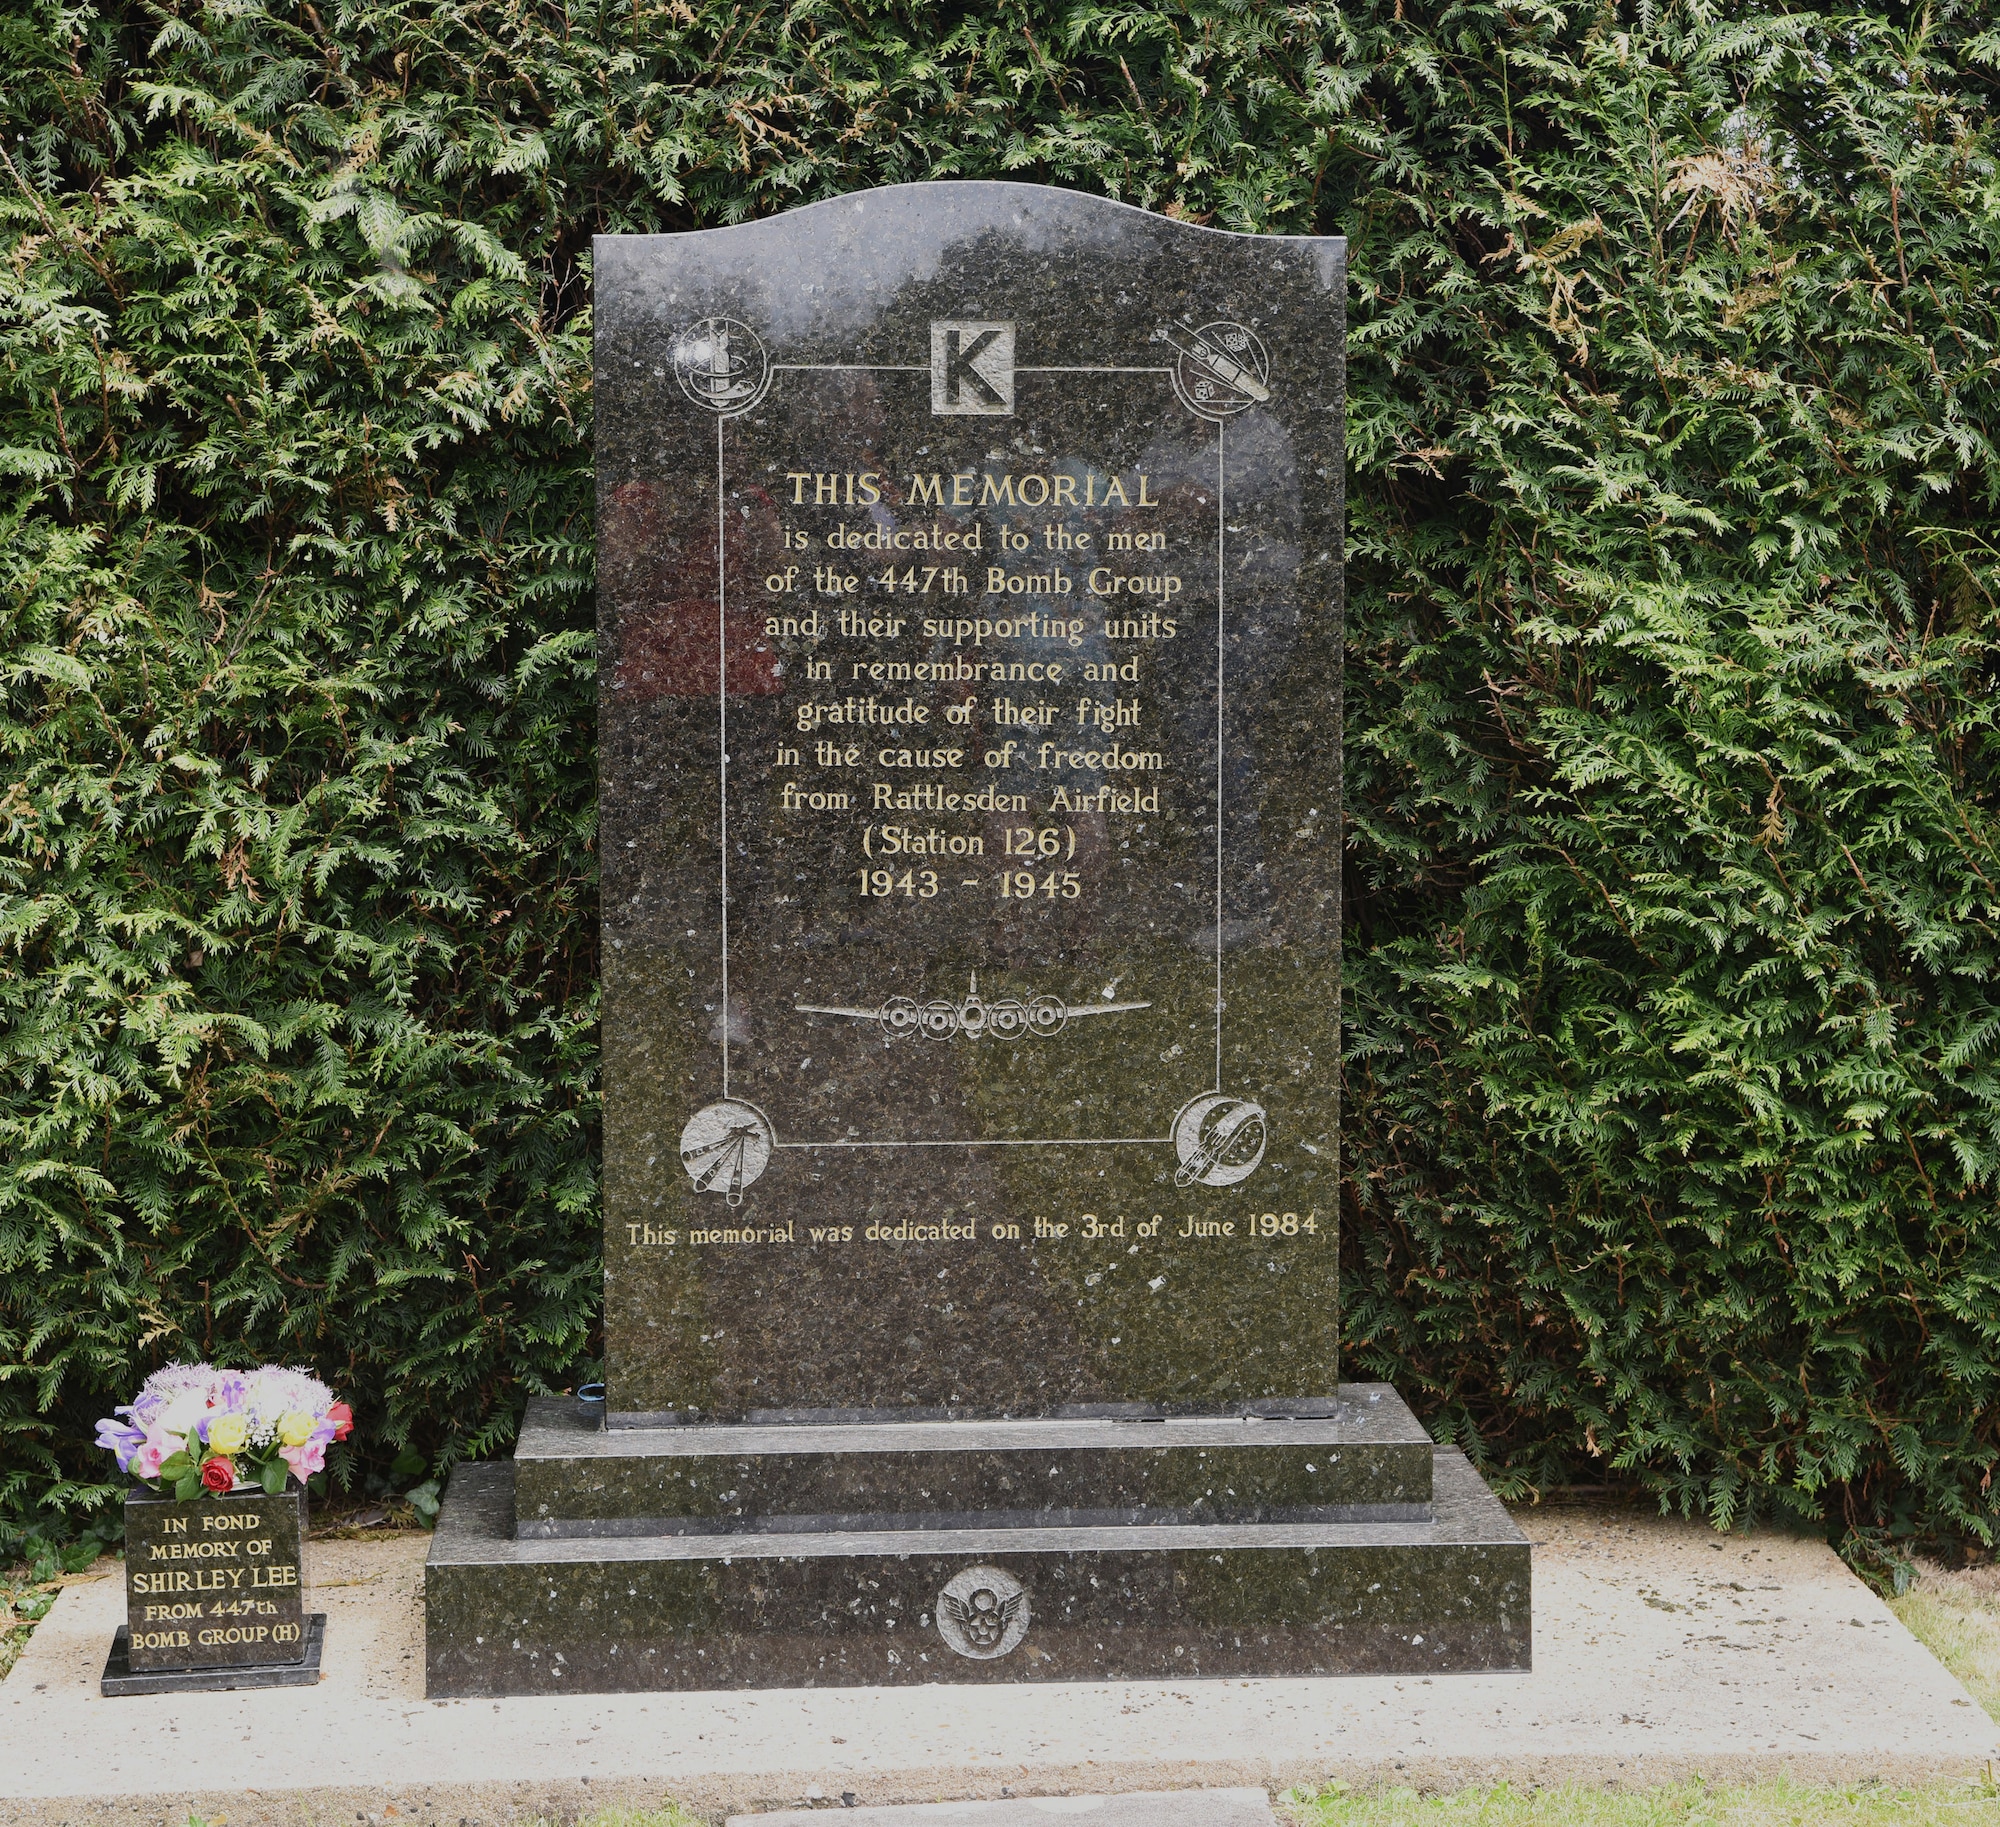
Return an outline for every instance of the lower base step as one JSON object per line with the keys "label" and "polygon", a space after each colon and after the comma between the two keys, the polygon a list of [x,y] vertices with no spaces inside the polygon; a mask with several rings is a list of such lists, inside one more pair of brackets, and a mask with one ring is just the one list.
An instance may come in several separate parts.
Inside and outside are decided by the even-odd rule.
{"label": "lower base step", "polygon": [[1437,1449],[1433,1522],[1160,1525],[516,1540],[512,1463],[460,1466],[453,1474],[426,1567],[427,1692],[432,1698],[635,1691],[1527,1670],[1530,1652],[1530,1545],[1461,1455]]}
{"label": "lower base step", "polygon": [[130,1626],[121,1625],[116,1632],[101,1676],[100,1691],[107,1698],[186,1692],[231,1691],[271,1687],[314,1686],[321,1682],[326,1613],[309,1613],[306,1618],[304,1656],[293,1662],[133,1671],[130,1664]]}

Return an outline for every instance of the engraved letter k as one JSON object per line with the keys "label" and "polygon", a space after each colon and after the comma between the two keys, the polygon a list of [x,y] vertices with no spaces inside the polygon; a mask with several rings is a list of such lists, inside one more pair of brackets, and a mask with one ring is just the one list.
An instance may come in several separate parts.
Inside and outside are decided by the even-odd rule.
{"label": "engraved letter k", "polygon": [[990,405],[1001,404],[1001,396],[974,366],[977,357],[997,340],[999,332],[990,328],[982,332],[961,352],[959,331],[955,328],[946,331],[945,397],[949,403],[956,404],[960,397],[961,378],[969,382],[983,402]]}

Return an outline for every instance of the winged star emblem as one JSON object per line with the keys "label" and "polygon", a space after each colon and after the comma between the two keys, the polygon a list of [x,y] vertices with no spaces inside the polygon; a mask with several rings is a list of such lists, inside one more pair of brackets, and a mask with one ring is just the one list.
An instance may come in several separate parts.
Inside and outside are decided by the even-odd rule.
{"label": "winged star emblem", "polygon": [[981,1650],[993,1650],[1001,1642],[1025,1601],[1025,1593],[1020,1590],[1003,1600],[991,1587],[975,1588],[963,1601],[948,1591],[940,1595],[939,1607],[972,1645]]}

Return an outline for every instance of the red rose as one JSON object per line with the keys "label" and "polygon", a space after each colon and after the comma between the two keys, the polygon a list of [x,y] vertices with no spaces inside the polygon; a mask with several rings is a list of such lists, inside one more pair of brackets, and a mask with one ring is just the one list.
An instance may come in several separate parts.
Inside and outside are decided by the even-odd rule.
{"label": "red rose", "polygon": [[236,1477],[233,1460],[216,1455],[206,1460],[201,1467],[201,1481],[205,1488],[214,1493],[225,1493],[233,1487]]}
{"label": "red rose", "polygon": [[335,1427],[334,1441],[344,1440],[351,1433],[353,1426],[353,1418],[350,1406],[344,1402],[335,1402],[330,1405],[327,1418]]}

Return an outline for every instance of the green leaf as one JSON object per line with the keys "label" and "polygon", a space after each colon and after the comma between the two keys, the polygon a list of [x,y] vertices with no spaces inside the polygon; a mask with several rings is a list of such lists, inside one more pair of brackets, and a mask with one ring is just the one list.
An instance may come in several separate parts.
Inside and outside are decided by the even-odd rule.
{"label": "green leaf", "polygon": [[183,1502],[191,1501],[201,1496],[203,1488],[197,1471],[190,1470],[179,1476],[175,1484],[175,1495],[177,1500]]}
{"label": "green leaf", "polygon": [[428,1528],[434,1526],[441,1507],[440,1484],[435,1480],[429,1480],[405,1493],[405,1499],[411,1506],[421,1523]]}
{"label": "green leaf", "polygon": [[162,1461],[159,1475],[164,1480],[177,1480],[196,1469],[196,1460],[186,1450],[167,1455]]}
{"label": "green leaf", "polygon": [[288,1467],[282,1459],[273,1458],[263,1464],[259,1473],[263,1489],[268,1494],[274,1496],[281,1495],[285,1488],[288,1474]]}

